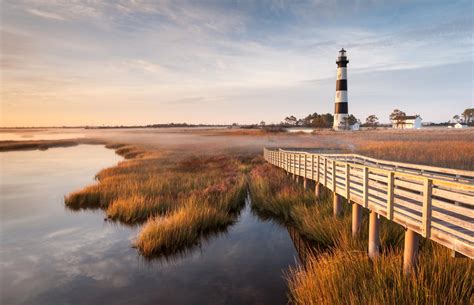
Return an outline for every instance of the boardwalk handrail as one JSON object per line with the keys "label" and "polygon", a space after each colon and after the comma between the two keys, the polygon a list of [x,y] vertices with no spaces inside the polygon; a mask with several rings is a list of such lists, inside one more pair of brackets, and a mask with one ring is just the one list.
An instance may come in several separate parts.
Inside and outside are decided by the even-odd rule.
{"label": "boardwalk handrail", "polygon": [[264,148],[264,159],[274,165],[284,169],[289,173],[312,180],[328,188],[336,194],[341,196],[417,233],[468,257],[474,258],[474,172],[470,171],[456,170],[379,160],[358,155],[317,153]]}
{"label": "boardwalk handrail", "polygon": [[[333,159],[364,165],[386,169],[401,172],[411,173],[417,175],[421,175],[440,179],[456,181],[468,183],[474,183],[474,172],[472,171],[453,169],[406,163],[371,158],[357,154],[338,154],[320,153]],[[301,151],[297,151],[285,149],[279,149],[279,151],[290,153],[301,153],[306,154],[309,152]]]}

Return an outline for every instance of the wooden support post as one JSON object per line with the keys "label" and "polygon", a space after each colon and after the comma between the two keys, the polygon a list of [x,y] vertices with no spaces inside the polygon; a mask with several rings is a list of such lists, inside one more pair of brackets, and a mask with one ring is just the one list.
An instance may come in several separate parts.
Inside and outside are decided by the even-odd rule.
{"label": "wooden support post", "polygon": [[374,211],[370,211],[369,222],[369,237],[368,254],[370,258],[374,258],[378,256],[379,255],[380,241],[379,235],[380,219],[378,214]]}
{"label": "wooden support post", "polygon": [[305,176],[303,179],[303,186],[306,191],[307,188],[307,179]]}
{"label": "wooden support post", "polygon": [[405,274],[409,274],[414,271],[417,262],[419,245],[419,235],[415,232],[409,229],[407,229],[405,233],[404,250],[403,270]]}
{"label": "wooden support post", "polygon": [[318,182],[316,182],[315,185],[315,195],[318,199],[321,195],[321,184]]}
{"label": "wooden support post", "polygon": [[343,197],[335,192],[333,192],[333,214],[334,216],[338,216],[341,214],[342,210],[342,201]]}
{"label": "wooden support post", "polygon": [[337,190],[336,175],[336,163],[333,159],[332,164],[332,190],[335,194]]}
{"label": "wooden support post", "polygon": [[352,236],[354,237],[358,235],[360,231],[362,219],[362,207],[358,204],[353,202],[352,205]]}

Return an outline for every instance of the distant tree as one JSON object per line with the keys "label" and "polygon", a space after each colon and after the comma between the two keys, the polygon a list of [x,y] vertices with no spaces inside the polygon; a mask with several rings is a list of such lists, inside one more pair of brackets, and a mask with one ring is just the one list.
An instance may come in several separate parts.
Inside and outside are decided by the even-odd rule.
{"label": "distant tree", "polygon": [[378,124],[379,124],[378,119],[378,117],[376,115],[372,114],[366,118],[366,125],[375,129],[376,129]]}
{"label": "distant tree", "polygon": [[391,121],[395,120],[400,117],[406,116],[406,113],[398,109],[394,109],[392,113],[391,113],[389,117]]}
{"label": "distant tree", "polygon": [[474,108],[466,108],[462,114],[463,118],[464,118],[464,122],[467,124],[469,124],[473,121],[474,117]]}
{"label": "distant tree", "polygon": [[332,127],[334,119],[333,115],[329,113],[323,114],[319,114],[315,113],[313,116],[310,126],[317,128],[328,128]]}
{"label": "distant tree", "polygon": [[358,120],[354,115],[350,114],[348,117],[348,121],[349,125],[353,125],[357,123],[358,121]]}
{"label": "distant tree", "polygon": [[306,125],[304,120],[300,119],[298,119],[296,123],[297,126],[305,126]]}
{"label": "distant tree", "polygon": [[459,122],[460,118],[460,116],[458,115],[454,115],[453,118],[454,123],[455,122]]}
{"label": "distant tree", "polygon": [[266,125],[265,121],[262,120],[259,125],[263,127]]}
{"label": "distant tree", "polygon": [[389,117],[392,122],[396,123],[397,127],[401,122],[402,124],[403,119],[402,118],[407,115],[406,114],[405,112],[398,109],[394,109],[392,113],[391,113]]}
{"label": "distant tree", "polygon": [[285,118],[283,122],[283,124],[292,126],[296,125],[297,121],[297,118],[295,116],[291,115],[291,116]]}

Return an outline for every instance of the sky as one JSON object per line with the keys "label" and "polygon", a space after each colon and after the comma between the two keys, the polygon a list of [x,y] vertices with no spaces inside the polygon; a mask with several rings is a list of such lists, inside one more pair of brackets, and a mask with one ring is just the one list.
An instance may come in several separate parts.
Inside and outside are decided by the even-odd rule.
{"label": "sky", "polygon": [[349,111],[363,121],[371,114],[377,115],[381,122],[388,122],[389,113],[396,108],[411,114],[420,114],[424,122],[447,121],[467,108],[473,108],[473,5],[471,1],[404,1],[360,0],[354,1],[332,0],[293,1],[273,0],[251,1],[197,0],[193,1],[97,0],[0,0],[1,101],[0,126],[140,125],[175,122],[228,124],[233,123],[277,123],[290,114],[301,118],[311,113],[333,113],[334,105],[337,53],[343,47],[347,50]]}

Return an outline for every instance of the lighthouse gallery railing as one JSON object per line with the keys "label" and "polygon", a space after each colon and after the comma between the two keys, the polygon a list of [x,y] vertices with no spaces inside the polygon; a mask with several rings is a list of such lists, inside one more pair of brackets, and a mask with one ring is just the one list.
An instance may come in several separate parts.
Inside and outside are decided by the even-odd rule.
{"label": "lighthouse gallery railing", "polygon": [[351,154],[323,154],[277,149],[268,149],[264,148],[264,157],[267,162],[284,169],[288,172],[322,184],[332,191],[355,203],[371,210],[419,234],[466,256],[474,259],[474,171],[455,170],[379,160]]}

